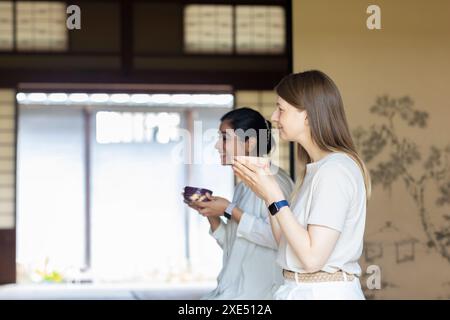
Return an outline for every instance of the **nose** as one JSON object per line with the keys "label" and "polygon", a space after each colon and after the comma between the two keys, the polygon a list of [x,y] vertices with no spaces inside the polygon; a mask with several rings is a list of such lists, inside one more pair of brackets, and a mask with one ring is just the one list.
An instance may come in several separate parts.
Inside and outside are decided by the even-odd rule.
{"label": "nose", "polygon": [[271,117],[271,121],[274,122],[279,122],[279,114],[277,109],[272,113]]}
{"label": "nose", "polygon": [[214,147],[216,147],[214,148],[220,152],[222,148],[220,139],[217,139],[217,142],[216,142]]}

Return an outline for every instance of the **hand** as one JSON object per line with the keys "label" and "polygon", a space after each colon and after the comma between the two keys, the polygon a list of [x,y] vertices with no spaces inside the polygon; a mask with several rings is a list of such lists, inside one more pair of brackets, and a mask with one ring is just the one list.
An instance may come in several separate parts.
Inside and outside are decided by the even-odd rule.
{"label": "hand", "polygon": [[214,197],[207,193],[206,195],[208,200],[211,200],[205,202],[199,201],[195,201],[191,204],[199,208],[198,211],[201,214],[206,217],[219,217],[223,215],[225,210],[230,203],[231,202],[226,199],[221,197]]}
{"label": "hand", "polygon": [[240,158],[234,157],[233,168],[235,173],[251,190],[268,204],[285,199],[285,198],[274,176],[270,171],[270,167],[265,169],[255,165],[244,158]]}
{"label": "hand", "polygon": [[[194,201],[192,201],[190,202],[185,199],[184,200],[183,198],[183,202],[189,206],[187,207],[189,207],[197,211],[198,211],[202,208]],[[181,193],[181,194],[183,197],[184,198],[184,192]]]}

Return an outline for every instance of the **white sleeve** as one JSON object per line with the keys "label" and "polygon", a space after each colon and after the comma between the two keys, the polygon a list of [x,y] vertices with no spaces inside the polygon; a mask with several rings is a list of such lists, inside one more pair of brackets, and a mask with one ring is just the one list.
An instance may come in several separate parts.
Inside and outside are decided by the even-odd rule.
{"label": "white sleeve", "polygon": [[[224,246],[226,245],[227,235],[227,230],[229,229],[228,224],[228,223],[223,222],[220,218],[220,223],[216,230],[213,232],[211,228],[209,229],[209,233],[217,242],[222,249],[225,250]],[[242,192],[244,184],[241,181],[236,187],[234,192],[233,199],[232,201],[235,202],[238,198]]]}
{"label": "white sleeve", "polygon": [[209,229],[209,233],[217,242],[222,249],[223,249],[226,239],[226,227],[225,223],[221,220],[219,225],[214,232],[213,232],[211,228]]}
{"label": "white sleeve", "polygon": [[307,222],[308,224],[325,226],[336,230],[342,232],[349,210],[351,206],[352,198],[356,191],[356,185],[353,177],[349,170],[339,164],[331,163],[321,167],[314,178],[310,211]]}
{"label": "white sleeve", "polygon": [[238,225],[237,234],[238,237],[242,237],[258,245],[266,247],[277,250],[278,246],[274,238],[271,227],[270,222],[268,216],[265,220],[256,217],[250,214],[244,212],[242,215]]}

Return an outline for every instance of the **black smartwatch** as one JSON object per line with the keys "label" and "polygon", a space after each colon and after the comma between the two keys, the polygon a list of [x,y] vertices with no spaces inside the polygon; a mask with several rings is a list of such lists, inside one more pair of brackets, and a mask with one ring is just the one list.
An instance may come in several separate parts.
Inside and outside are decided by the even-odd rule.
{"label": "black smartwatch", "polygon": [[272,216],[273,216],[279,212],[281,208],[286,207],[284,206],[289,206],[289,204],[287,200],[280,200],[282,201],[274,202],[268,207],[268,208]]}

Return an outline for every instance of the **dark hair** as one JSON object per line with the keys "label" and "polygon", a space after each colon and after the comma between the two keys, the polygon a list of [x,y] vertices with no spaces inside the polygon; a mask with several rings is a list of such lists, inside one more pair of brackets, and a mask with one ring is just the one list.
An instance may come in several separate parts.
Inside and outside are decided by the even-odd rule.
{"label": "dark hair", "polygon": [[[235,133],[241,138],[242,138],[246,141],[251,137],[256,137],[257,141],[257,156],[262,156],[270,153],[275,144],[271,131],[272,127],[271,122],[267,120],[257,111],[248,107],[243,107],[230,111],[221,117],[220,121],[227,121],[234,131],[239,130]],[[260,135],[260,130],[264,130],[265,135]]]}

